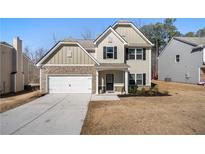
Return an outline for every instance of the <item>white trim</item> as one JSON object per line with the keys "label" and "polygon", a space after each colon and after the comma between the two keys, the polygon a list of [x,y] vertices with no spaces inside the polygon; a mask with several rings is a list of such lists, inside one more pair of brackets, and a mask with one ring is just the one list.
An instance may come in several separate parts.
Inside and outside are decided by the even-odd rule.
{"label": "white trim", "polygon": [[[148,80],[149,78],[149,83],[146,82],[146,86],[147,85],[151,86],[152,75],[151,66],[152,68],[151,61],[151,50],[148,50],[149,56],[149,62],[148,60],[149,66],[149,75]],[[146,74],[146,76],[147,76],[147,75]]]}
{"label": "white trim", "polygon": [[[107,59],[110,60],[108,59],[114,60],[118,60],[114,58],[114,47],[118,47],[116,46],[105,46],[106,50],[106,59]],[[108,47],[113,48],[113,58],[107,58],[107,49]]]}
{"label": "white trim", "polygon": [[203,61],[203,65],[205,62],[205,48],[203,48],[203,59],[202,57]]}
{"label": "white trim", "polygon": [[16,83],[16,74],[14,74],[14,92],[18,91],[17,90]]}
{"label": "white trim", "polygon": [[94,42],[95,46],[99,40],[107,33],[110,31],[114,33],[123,43],[124,45],[128,44],[115,30],[111,27],[109,27],[106,31],[99,36]]}
{"label": "white trim", "polygon": [[94,61],[99,65],[101,64],[91,55],[78,43],[76,44],[80,47],[81,47],[82,50],[85,51],[86,54]]}
{"label": "white trim", "polygon": [[[92,89],[92,84],[93,78],[92,74],[46,74],[46,93],[49,93],[49,86],[48,88],[49,84],[49,77],[52,76],[90,76],[92,81],[91,82],[91,87]],[[92,91],[91,92],[92,94]]]}
{"label": "white trim", "polygon": [[41,67],[40,70],[40,82],[39,80],[40,84],[40,91],[42,94],[42,84],[41,86],[42,80],[41,82],[42,78],[41,79],[42,75],[42,71],[41,73],[42,69]]}
{"label": "white trim", "polygon": [[[143,51],[144,53],[143,48],[128,48],[128,60],[137,60],[138,61],[139,60],[144,61],[144,56]],[[129,59],[129,49],[133,49],[135,53],[135,59]],[[141,49],[142,51],[142,59],[137,59],[137,49]],[[147,51],[146,49],[145,52]],[[139,55],[139,54],[138,53],[138,55]],[[146,58],[146,57],[145,56],[145,58]]]}
{"label": "white trim", "polygon": [[45,66],[96,66],[93,64],[44,64],[46,65],[42,65]]}
{"label": "white trim", "polygon": [[125,93],[128,94],[128,82],[129,84],[128,79],[128,71],[125,71]]}
{"label": "white trim", "polygon": [[8,47],[12,49],[13,49],[15,48],[8,45],[1,43],[0,44],[1,45],[2,45],[6,47]]}
{"label": "white trim", "polygon": [[154,44],[149,41],[144,35],[145,34],[142,34],[138,28],[132,23],[116,23],[111,27],[113,28],[117,25],[131,25],[132,28],[138,33],[139,33],[139,35],[151,45],[154,46]]}
{"label": "white trim", "polygon": [[61,45],[65,45],[66,44],[70,45],[75,44],[79,46],[93,61],[99,65],[100,65],[98,61],[91,55],[77,42],[59,42],[50,52],[37,63],[36,66],[41,66],[43,61],[45,61],[57,48]]}
{"label": "white trim", "polygon": [[99,94],[98,88],[99,90],[99,84],[98,86],[99,82],[99,73],[96,69],[96,94]]}

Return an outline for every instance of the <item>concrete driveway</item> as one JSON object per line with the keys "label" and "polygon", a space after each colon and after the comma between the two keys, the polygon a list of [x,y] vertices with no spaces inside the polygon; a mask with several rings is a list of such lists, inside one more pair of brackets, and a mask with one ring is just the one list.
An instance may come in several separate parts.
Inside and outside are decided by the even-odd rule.
{"label": "concrete driveway", "polygon": [[0,115],[1,121],[1,134],[36,134],[41,135],[46,134],[51,135],[58,134],[56,135],[67,134],[80,134],[81,129],[87,110],[87,106],[91,98],[91,94],[48,94],[29,103],[21,106],[9,111],[5,112]]}

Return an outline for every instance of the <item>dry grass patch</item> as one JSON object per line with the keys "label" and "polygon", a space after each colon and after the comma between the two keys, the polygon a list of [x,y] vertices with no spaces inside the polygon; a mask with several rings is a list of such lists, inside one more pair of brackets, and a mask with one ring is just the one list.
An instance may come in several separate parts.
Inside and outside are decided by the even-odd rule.
{"label": "dry grass patch", "polygon": [[0,113],[1,113],[14,108],[29,102],[39,97],[41,97],[41,94],[38,89],[37,91],[32,91],[19,93],[18,95],[7,95],[2,98],[0,98]]}
{"label": "dry grass patch", "polygon": [[90,102],[88,112],[82,129],[81,134],[205,134],[205,87],[200,86],[183,84],[175,83],[170,83],[158,81],[153,81],[158,84],[159,88],[163,90],[169,90],[172,96],[154,97],[135,97],[123,98],[119,101],[102,101]]}

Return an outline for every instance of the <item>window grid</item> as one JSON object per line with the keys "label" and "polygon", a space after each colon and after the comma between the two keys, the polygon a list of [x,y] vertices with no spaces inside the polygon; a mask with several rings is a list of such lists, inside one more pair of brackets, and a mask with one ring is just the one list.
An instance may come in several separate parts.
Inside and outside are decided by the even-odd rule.
{"label": "window grid", "polygon": [[[141,74],[129,74],[129,84],[130,86],[133,86],[133,85],[140,85],[140,86],[143,85],[143,74],[141,73]],[[133,76],[135,76],[133,77]],[[135,78],[133,79],[133,78]],[[133,81],[134,80],[134,81]]]}
{"label": "window grid", "polygon": [[[128,51],[128,59],[133,60],[143,60],[143,49],[141,48],[129,48]],[[134,51],[134,55],[133,53]]]}

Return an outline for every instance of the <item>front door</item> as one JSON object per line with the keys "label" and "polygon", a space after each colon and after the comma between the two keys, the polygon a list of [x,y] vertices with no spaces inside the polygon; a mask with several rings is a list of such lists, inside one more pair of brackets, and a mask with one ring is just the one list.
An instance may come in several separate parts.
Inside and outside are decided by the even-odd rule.
{"label": "front door", "polygon": [[106,74],[106,90],[109,91],[113,91],[114,83],[114,75],[112,74]]}

